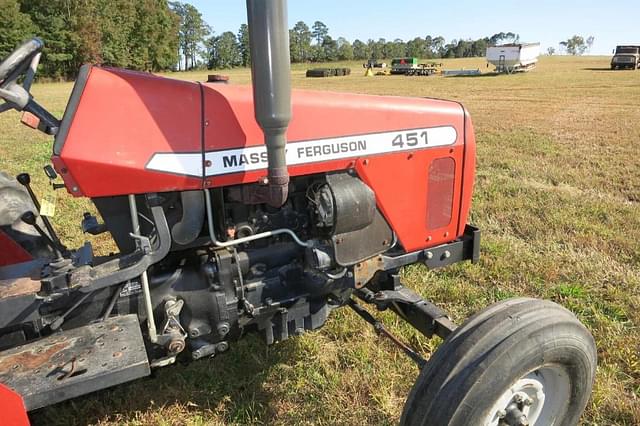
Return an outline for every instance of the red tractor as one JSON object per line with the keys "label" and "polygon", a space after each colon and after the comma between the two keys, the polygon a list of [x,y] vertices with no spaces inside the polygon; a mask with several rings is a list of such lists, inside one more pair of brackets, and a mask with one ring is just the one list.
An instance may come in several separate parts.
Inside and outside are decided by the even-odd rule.
{"label": "red tractor", "polygon": [[[109,233],[120,252],[110,256],[94,256],[90,242],[73,250],[61,243],[31,188],[29,174],[16,177],[32,199],[33,207],[21,213],[18,222],[1,224],[0,251],[4,265],[0,270],[0,384],[4,410],[17,416],[38,408],[144,376],[181,358],[196,360],[220,354],[248,331],[260,333],[268,345],[322,327],[333,309],[347,306],[400,347],[422,370],[407,400],[401,421],[403,425],[575,425],[588,402],[595,374],[596,352],[592,335],[569,311],[551,302],[520,298],[496,303],[457,326],[440,309],[401,284],[398,273],[403,266],[420,262],[432,269],[479,257],[480,231],[467,223],[475,171],[475,141],[471,119],[461,104],[444,100],[372,96],[291,90],[285,0],[247,0],[253,88],[219,83],[185,82],[144,73],[87,65],[82,67],[61,121],[37,103],[29,93],[43,44],[38,38],[26,42],[0,64],[0,110],[23,110],[23,121],[55,138],[51,163],[44,170],[52,180],[60,175],[70,195],[91,198],[104,222],[85,212],[81,228],[91,234]],[[362,305],[391,310],[426,336],[438,335],[445,340],[428,361],[388,332]],[[39,235],[35,245],[14,226],[18,223]]]}

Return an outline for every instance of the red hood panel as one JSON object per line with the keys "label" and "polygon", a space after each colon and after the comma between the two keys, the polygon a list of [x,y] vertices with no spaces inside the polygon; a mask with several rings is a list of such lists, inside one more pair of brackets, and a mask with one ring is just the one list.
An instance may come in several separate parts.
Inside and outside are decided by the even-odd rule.
{"label": "red hood panel", "polygon": [[[60,155],[52,160],[73,194],[97,197],[137,193],[185,190],[254,182],[266,174],[266,154],[261,130],[255,121],[251,88],[220,83],[204,84],[176,80],[138,72],[92,67],[77,105]],[[471,124],[459,103],[439,100],[294,90],[292,94],[292,118],[288,131],[287,161],[292,176],[353,168],[376,192],[379,206],[393,227],[406,249],[436,244],[462,232],[470,202],[475,150],[473,136],[465,131]],[[426,230],[427,181],[431,161],[444,157],[453,158],[455,167],[454,217],[449,225],[438,230]],[[425,232],[415,233],[415,224],[421,225]],[[463,191],[463,176],[469,183]]]}

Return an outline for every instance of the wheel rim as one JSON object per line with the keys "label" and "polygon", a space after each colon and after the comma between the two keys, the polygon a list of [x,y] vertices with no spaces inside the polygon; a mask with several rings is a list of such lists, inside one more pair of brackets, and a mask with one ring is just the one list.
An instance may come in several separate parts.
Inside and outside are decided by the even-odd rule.
{"label": "wheel rim", "polygon": [[566,410],[570,396],[571,383],[569,377],[564,368],[558,365],[547,365],[528,373],[513,383],[496,401],[491,408],[483,424],[489,426],[528,426],[541,425],[549,426],[554,425]]}

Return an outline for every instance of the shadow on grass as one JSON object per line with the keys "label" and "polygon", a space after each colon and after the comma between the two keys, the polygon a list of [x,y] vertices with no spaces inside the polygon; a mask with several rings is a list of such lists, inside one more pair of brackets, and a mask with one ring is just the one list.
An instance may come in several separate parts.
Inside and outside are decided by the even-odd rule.
{"label": "shadow on grass", "polygon": [[278,395],[265,387],[265,382],[278,364],[287,363],[293,359],[297,350],[296,338],[268,348],[256,335],[249,335],[241,341],[231,345],[229,352],[210,359],[175,365],[154,370],[152,376],[77,398],[32,412],[30,418],[33,425],[76,425],[80,426],[105,422],[124,423],[142,423],[163,421],[174,425],[176,420],[185,421],[185,413],[191,418],[199,418],[206,424],[208,419],[224,419],[224,423],[267,423],[275,417]]}
{"label": "shadow on grass", "polygon": [[589,71],[610,71],[608,72],[616,71],[620,71],[618,70],[613,70],[609,67],[585,67],[587,68],[582,68],[582,70]]}
{"label": "shadow on grass", "polygon": [[443,77],[448,78],[473,78],[492,77],[496,77],[504,74],[491,72],[489,73],[474,74],[468,75],[443,75]]}

